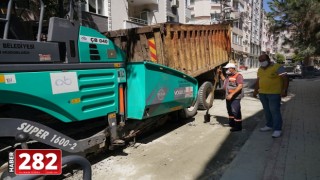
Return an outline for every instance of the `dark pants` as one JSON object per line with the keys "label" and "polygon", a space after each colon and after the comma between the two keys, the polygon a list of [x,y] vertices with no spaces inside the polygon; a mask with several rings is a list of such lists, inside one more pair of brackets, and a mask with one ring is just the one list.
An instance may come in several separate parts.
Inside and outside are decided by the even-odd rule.
{"label": "dark pants", "polygon": [[229,100],[226,100],[226,104],[229,117],[233,117],[235,121],[241,121],[242,118],[241,111],[240,99],[233,99]]}
{"label": "dark pants", "polygon": [[259,96],[261,103],[262,103],[266,119],[266,126],[273,128],[275,129],[273,130],[281,130],[282,128],[282,119],[280,107],[281,107],[281,95],[279,94],[259,94]]}

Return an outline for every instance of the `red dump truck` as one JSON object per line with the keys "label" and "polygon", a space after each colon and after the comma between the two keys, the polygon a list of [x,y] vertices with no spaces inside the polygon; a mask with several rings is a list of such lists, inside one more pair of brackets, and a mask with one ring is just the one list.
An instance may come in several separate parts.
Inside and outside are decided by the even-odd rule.
{"label": "red dump truck", "polygon": [[218,78],[215,76],[216,68],[223,64],[227,63],[230,59],[231,51],[231,30],[230,26],[225,24],[213,25],[195,25],[177,24],[166,23],[123,30],[111,31],[104,34],[115,43],[119,47],[127,53],[127,62],[135,62],[143,60],[149,60],[172,68],[185,73],[197,79],[199,84],[199,88],[198,99],[193,107],[186,109],[184,114],[188,117],[194,116],[198,108],[203,110],[208,109],[212,106],[211,92],[216,89],[217,81]]}

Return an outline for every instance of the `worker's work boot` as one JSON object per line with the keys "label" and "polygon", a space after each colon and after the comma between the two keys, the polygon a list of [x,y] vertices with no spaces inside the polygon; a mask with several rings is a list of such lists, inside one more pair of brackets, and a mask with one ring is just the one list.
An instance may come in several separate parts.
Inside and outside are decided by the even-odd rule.
{"label": "worker's work boot", "polygon": [[235,122],[234,125],[235,126],[230,129],[231,132],[240,131],[242,130],[242,121],[234,121]]}
{"label": "worker's work boot", "polygon": [[234,127],[235,125],[235,123],[234,118],[229,118],[229,125],[230,127]]}

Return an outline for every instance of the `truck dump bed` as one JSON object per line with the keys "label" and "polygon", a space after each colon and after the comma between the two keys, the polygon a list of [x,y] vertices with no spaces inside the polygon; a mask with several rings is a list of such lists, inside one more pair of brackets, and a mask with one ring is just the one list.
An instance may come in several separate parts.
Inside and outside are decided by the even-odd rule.
{"label": "truck dump bed", "polygon": [[231,31],[228,25],[197,25],[175,24],[164,23],[155,25],[123,30],[111,31],[105,34],[111,40],[119,47],[127,53],[127,61],[134,62],[148,60],[161,64],[180,71],[194,77],[196,77],[213,69],[217,66],[229,61],[231,50]]}

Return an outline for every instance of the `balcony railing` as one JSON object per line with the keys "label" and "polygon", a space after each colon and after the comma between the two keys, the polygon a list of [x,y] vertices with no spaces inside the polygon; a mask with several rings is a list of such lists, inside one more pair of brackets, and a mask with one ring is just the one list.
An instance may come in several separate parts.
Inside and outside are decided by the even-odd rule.
{"label": "balcony railing", "polygon": [[138,24],[143,25],[148,25],[148,21],[146,20],[141,19],[133,17],[129,17],[129,21],[131,21]]}

